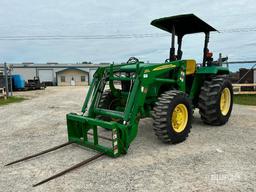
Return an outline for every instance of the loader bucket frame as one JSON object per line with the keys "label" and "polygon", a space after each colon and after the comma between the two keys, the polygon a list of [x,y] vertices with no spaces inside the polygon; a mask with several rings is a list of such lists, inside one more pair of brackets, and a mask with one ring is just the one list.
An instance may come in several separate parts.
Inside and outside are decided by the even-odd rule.
{"label": "loader bucket frame", "polygon": [[[120,135],[122,132],[124,128],[119,126],[118,126],[116,122],[107,122],[96,119],[81,116],[74,114],[67,114],[67,124],[69,141],[74,142],[78,144],[104,153],[112,157],[116,157],[120,155],[123,148],[123,147],[122,143],[120,139]],[[112,138],[105,138],[112,142],[112,147],[108,147],[100,145],[98,141],[99,139],[98,130],[97,126],[99,126],[109,130],[112,131]],[[88,131],[91,130],[93,131],[92,137],[93,135],[93,139],[91,142],[88,138]]]}

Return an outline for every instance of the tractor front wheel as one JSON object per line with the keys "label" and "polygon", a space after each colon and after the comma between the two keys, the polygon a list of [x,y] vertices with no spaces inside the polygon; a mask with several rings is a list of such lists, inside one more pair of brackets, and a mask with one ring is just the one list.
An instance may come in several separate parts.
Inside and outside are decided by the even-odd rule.
{"label": "tractor front wheel", "polygon": [[226,123],[228,121],[231,114],[233,103],[233,90],[231,82],[227,79],[222,77],[215,77],[210,80],[205,81],[200,93],[199,98],[198,109],[199,107],[199,112],[204,123],[211,125],[222,125]]}
{"label": "tractor front wheel", "polygon": [[[118,110],[119,107],[120,109],[121,104],[121,100],[113,95],[111,91],[112,90],[105,90],[102,95],[100,100],[99,105],[98,107],[103,109],[114,110]],[[119,119],[114,118],[106,116],[98,115],[97,118],[102,120],[109,121],[121,122],[121,120]]]}
{"label": "tractor front wheel", "polygon": [[176,90],[172,90],[164,93],[158,98],[158,102],[155,104],[153,116],[154,122],[153,124],[155,133],[159,139],[165,143],[178,143],[183,141],[187,138],[191,128],[192,112],[192,106],[190,100],[185,93]]}

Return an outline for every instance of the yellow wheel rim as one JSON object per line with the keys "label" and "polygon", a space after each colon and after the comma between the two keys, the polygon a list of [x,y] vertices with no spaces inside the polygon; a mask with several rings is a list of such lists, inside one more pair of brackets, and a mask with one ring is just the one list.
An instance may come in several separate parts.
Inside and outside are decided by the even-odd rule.
{"label": "yellow wheel rim", "polygon": [[224,116],[228,114],[230,108],[231,100],[231,94],[229,88],[225,88],[225,90],[224,88],[221,94],[220,103],[220,110],[222,114],[223,116],[224,114]]}
{"label": "yellow wheel rim", "polygon": [[172,126],[175,132],[179,133],[183,131],[185,128],[187,124],[188,120],[188,112],[187,107],[183,104],[179,104],[174,108],[171,119],[172,121]]}

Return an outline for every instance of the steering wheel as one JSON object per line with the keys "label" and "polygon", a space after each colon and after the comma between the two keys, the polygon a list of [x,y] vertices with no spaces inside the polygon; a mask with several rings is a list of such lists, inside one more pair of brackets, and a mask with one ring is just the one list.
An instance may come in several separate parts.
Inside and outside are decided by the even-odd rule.
{"label": "steering wheel", "polygon": [[166,59],[165,62],[166,63],[170,62],[170,59]]}
{"label": "steering wheel", "polygon": [[139,59],[135,57],[130,57],[127,62],[128,63],[134,64],[139,62]]}

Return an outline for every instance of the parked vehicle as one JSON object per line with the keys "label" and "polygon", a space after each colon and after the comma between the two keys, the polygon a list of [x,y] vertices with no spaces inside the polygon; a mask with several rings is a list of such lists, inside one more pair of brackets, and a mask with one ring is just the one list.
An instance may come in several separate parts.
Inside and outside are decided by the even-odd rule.
{"label": "parked vehicle", "polygon": [[41,89],[45,89],[46,87],[44,83],[41,83],[39,77],[34,77],[34,79],[29,79],[25,86],[25,90],[32,90]]}

